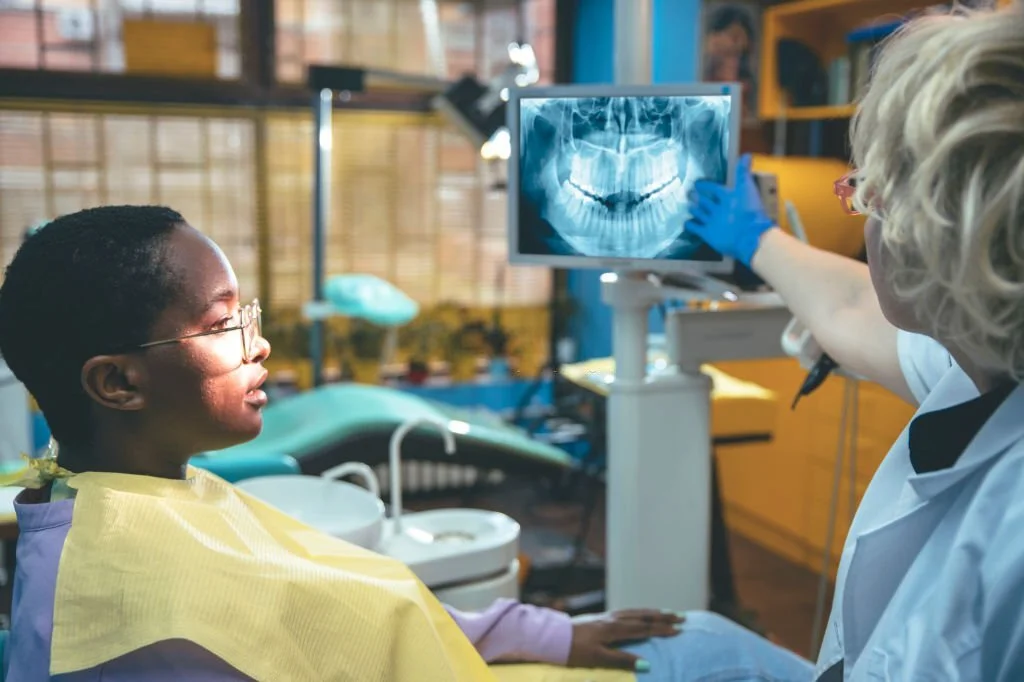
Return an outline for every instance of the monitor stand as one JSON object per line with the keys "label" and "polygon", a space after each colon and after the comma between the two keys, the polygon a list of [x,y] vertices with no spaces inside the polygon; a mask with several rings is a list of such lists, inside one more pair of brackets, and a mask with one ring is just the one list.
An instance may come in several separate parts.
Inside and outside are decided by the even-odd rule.
{"label": "monitor stand", "polygon": [[654,373],[648,373],[648,317],[650,308],[664,300],[708,299],[708,294],[698,290],[661,286],[644,272],[624,272],[602,275],[602,299],[612,308],[613,350],[616,370],[608,401],[607,548],[606,605],[608,609],[650,608],[680,611],[708,608],[711,488],[710,378],[695,369],[687,371],[673,366]]}
{"label": "monitor stand", "polygon": [[[727,285],[706,275],[678,274],[662,277],[635,272],[602,275],[602,300],[612,308],[615,379],[610,388],[608,407],[606,599],[607,609],[650,608],[680,611],[710,608],[712,510],[714,503],[711,416],[711,379],[701,372],[701,363],[748,358],[784,357],[781,335],[791,316],[776,293],[735,294]],[[743,304],[735,308],[708,312],[677,310],[669,315],[665,329],[669,363],[653,372],[648,369],[648,315],[651,307],[663,301],[729,301]],[[730,600],[730,594],[715,594],[716,600]],[[667,280],[680,286],[665,286]]]}

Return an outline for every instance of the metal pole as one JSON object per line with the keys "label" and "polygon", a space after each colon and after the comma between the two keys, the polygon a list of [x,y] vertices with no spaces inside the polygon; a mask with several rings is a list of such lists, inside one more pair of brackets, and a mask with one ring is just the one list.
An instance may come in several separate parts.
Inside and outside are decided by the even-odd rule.
{"label": "metal pole", "polygon": [[[614,0],[614,79],[616,85],[645,85],[652,81],[652,0]],[[617,381],[642,382],[646,376],[647,368],[648,304],[635,301],[633,306],[619,305],[613,311],[613,336],[613,353],[615,357]],[[645,279],[645,274],[634,272],[619,273],[619,279]]]}
{"label": "metal pole", "polygon": [[[314,161],[315,165],[313,227],[312,235],[313,275],[313,300],[318,303],[324,300],[325,235],[330,223],[331,169],[333,95],[333,90],[323,89],[313,96],[314,124]],[[312,368],[312,378],[314,386],[320,386],[323,381],[324,339],[324,321],[316,317],[312,322],[310,342],[310,353]]]}
{"label": "metal pole", "polygon": [[[645,607],[678,610],[708,608],[711,503],[710,380],[699,372],[666,373],[647,377],[648,312],[659,296],[642,273],[626,272],[614,278],[604,277],[603,298],[613,309],[613,339],[616,373],[608,404],[607,539],[606,606],[611,610]],[[620,85],[646,85],[652,81],[652,0],[615,0],[615,84]]]}
{"label": "metal pole", "polygon": [[614,55],[614,80],[616,85],[643,85],[650,84],[652,79],[652,0],[615,0]]}

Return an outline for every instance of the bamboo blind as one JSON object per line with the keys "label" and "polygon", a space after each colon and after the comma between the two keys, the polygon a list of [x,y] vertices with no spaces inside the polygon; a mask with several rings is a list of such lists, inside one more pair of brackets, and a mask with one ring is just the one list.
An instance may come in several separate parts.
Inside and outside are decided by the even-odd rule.
{"label": "bamboo blind", "polygon": [[523,0],[524,32],[521,36],[516,6],[512,1],[472,3],[461,0],[440,0],[438,10],[443,59],[441,64],[433,63],[426,37],[427,31],[419,0],[277,0],[276,52],[278,79],[288,82],[302,81],[305,65],[311,63],[352,64],[404,72],[454,78],[471,72],[484,79],[490,79],[507,65],[507,44],[527,38],[537,49],[545,81],[553,64],[554,0]]}
{"label": "bamboo blind", "polygon": [[[235,267],[243,292],[269,292],[268,308],[297,309],[311,294],[312,124],[306,112],[251,112],[243,116],[224,111],[181,111],[140,107],[78,111],[7,108],[0,102],[0,261],[7,263],[28,227],[47,219],[93,205],[117,203],[160,203],[173,207],[219,243]],[[507,268],[505,198],[489,188],[476,151],[462,136],[425,115],[340,112],[335,115],[331,221],[327,235],[326,274],[371,273],[387,279],[425,305],[446,302],[475,306],[541,306],[550,298],[551,282],[547,268]],[[261,185],[256,160],[265,161],[265,186]],[[265,280],[260,279],[260,257],[269,264]],[[259,126],[265,127],[264,148],[257,148]]]}
{"label": "bamboo blind", "polygon": [[[547,301],[551,292],[550,272],[542,268],[507,268],[507,218],[503,198],[489,191],[476,152],[462,136],[439,125],[434,119],[416,115],[345,112],[335,115],[332,169],[331,218],[326,237],[326,274],[356,272],[374,274],[390,281],[423,304],[454,302],[469,305],[539,305]],[[296,307],[308,298],[312,286],[311,271],[312,124],[306,116],[278,113],[268,120],[268,157],[271,188],[267,198],[270,223],[272,302],[280,307]]]}
{"label": "bamboo blind", "polygon": [[0,4],[0,67],[70,71],[122,73],[126,70],[125,51],[122,26],[125,19],[139,18],[202,22],[213,26],[216,34],[216,76],[221,79],[237,79],[241,76],[240,21],[240,0],[3,0]]}
{"label": "bamboo blind", "polygon": [[[442,64],[434,64],[428,47],[420,0],[275,0],[275,53],[277,77],[283,82],[302,82],[307,63],[351,64],[411,73],[456,77],[469,72],[488,80],[505,66],[507,43],[525,38],[533,44],[541,64],[542,82],[549,82],[553,66],[554,0],[523,0],[522,27],[513,0],[473,3],[462,0],[439,0],[438,11],[443,53]],[[125,72],[125,50],[122,27],[125,19],[140,18],[206,22],[216,28],[217,78],[236,79],[242,75],[240,34],[241,0],[3,0],[0,4],[0,67],[120,73]]]}
{"label": "bamboo blind", "polygon": [[0,109],[0,256],[6,264],[27,229],[36,223],[90,206],[105,204],[165,204],[174,208],[219,243],[232,260],[243,291],[258,291],[254,164],[254,123],[251,119],[209,115],[178,116],[135,113],[79,113]]}

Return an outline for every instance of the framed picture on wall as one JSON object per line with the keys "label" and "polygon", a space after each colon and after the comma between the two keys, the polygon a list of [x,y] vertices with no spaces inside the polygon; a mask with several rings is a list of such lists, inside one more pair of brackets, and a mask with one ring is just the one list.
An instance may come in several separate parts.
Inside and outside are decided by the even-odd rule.
{"label": "framed picture on wall", "polygon": [[701,79],[706,82],[740,82],[743,87],[743,116],[746,121],[757,120],[757,95],[759,71],[759,58],[762,15],[760,4],[753,0],[705,0],[702,9],[702,33],[700,57]]}

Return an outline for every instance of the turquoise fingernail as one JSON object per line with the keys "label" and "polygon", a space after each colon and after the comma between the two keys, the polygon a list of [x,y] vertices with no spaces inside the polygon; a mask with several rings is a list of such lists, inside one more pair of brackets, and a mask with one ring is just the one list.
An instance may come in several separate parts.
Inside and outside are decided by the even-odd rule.
{"label": "turquoise fingernail", "polygon": [[643,659],[636,660],[635,668],[635,672],[640,673],[646,673],[650,672],[651,667],[649,662]]}

